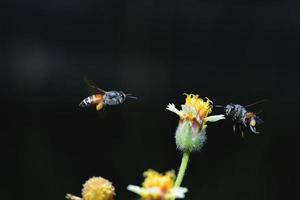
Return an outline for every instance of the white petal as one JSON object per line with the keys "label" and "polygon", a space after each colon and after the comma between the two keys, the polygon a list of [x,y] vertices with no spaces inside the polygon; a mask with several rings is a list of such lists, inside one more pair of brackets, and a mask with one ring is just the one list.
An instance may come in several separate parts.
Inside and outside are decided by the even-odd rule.
{"label": "white petal", "polygon": [[173,112],[181,117],[182,116],[182,112],[177,109],[174,104],[168,104],[167,108],[166,109],[172,112]]}
{"label": "white petal", "polygon": [[133,185],[128,185],[127,188],[127,190],[131,191],[142,196],[145,195],[160,195],[161,193],[161,191],[159,187],[155,187],[147,188],[148,189]]}
{"label": "white petal", "polygon": [[143,188],[144,191],[142,191],[148,195],[160,195],[161,193],[161,191],[159,187],[153,187],[145,189]]}
{"label": "white petal", "polygon": [[140,195],[143,191],[143,188],[142,188],[138,186],[132,185],[128,185],[127,188],[127,190],[131,191]]}
{"label": "white petal", "polygon": [[177,188],[172,188],[171,191],[172,197],[175,198],[183,198],[185,197],[185,193],[189,190],[187,188],[179,187],[175,187]]}
{"label": "white petal", "polygon": [[205,118],[205,121],[214,122],[224,119],[225,119],[225,117],[222,113],[221,115],[215,115],[209,116]]}

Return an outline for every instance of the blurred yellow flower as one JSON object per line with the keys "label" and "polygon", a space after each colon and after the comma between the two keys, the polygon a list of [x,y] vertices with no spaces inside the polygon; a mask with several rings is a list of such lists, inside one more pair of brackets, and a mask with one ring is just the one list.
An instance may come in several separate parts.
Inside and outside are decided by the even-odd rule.
{"label": "blurred yellow flower", "polygon": [[115,199],[113,198],[115,194],[115,189],[112,184],[112,183],[105,179],[101,177],[93,177],[91,178],[83,184],[82,194],[82,198],[80,198],[74,195],[68,194],[66,196],[67,199],[74,200],[81,200],[79,199],[86,200],[111,200]]}
{"label": "blurred yellow flower", "polygon": [[175,175],[173,171],[166,172],[165,175],[163,175],[153,170],[149,170],[145,172],[144,171],[144,175],[145,179],[142,185],[142,187],[131,185],[130,185],[126,188],[131,191],[140,195],[142,199],[147,200],[170,200],[176,198],[184,198],[184,194],[187,192],[187,188],[178,187],[174,187],[174,183]]}

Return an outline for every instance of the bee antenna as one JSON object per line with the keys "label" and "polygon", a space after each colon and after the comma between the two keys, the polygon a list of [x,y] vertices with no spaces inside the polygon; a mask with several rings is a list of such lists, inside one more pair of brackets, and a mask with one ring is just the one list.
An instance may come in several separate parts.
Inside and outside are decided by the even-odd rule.
{"label": "bee antenna", "polygon": [[137,97],[133,96],[131,96],[133,95],[129,93],[125,95],[128,96],[126,97],[133,99],[139,99]]}
{"label": "bee antenna", "polygon": [[225,106],[219,105],[214,106],[217,107],[225,108]]}

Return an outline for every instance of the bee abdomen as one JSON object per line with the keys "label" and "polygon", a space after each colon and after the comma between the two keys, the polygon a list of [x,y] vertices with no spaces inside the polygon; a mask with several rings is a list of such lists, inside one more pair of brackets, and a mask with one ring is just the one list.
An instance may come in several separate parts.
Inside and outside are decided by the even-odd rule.
{"label": "bee abdomen", "polygon": [[79,106],[81,107],[85,107],[90,106],[93,102],[93,96],[90,96],[86,98],[80,102]]}

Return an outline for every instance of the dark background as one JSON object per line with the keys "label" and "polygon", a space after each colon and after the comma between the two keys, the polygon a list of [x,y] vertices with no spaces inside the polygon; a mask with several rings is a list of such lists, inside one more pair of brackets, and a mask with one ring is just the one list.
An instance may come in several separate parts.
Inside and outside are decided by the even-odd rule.
{"label": "dark background", "polygon": [[[261,135],[247,134],[245,139],[233,132],[230,119],[209,125],[207,143],[201,153],[193,153],[183,185],[189,189],[186,199],[228,199],[232,200],[291,199],[298,182],[299,155],[297,149],[299,142],[299,83],[296,68],[299,64],[300,4],[289,1],[238,1],[206,0],[182,1],[136,0],[32,1],[0,1],[0,20],[1,110],[2,162],[1,199],[62,200],[67,192],[80,195],[81,186],[90,176],[102,176],[112,181],[116,189],[118,199],[133,199],[137,196],[125,190],[128,184],[140,185],[143,180],[142,172],[150,168],[163,172],[178,168],[181,156],[174,143],[174,132],[178,122],[178,116],[164,109],[169,102],[174,102],[178,108],[184,101],[183,93],[194,93],[209,97],[217,104],[238,103],[245,105],[265,98],[271,101],[258,106],[264,122],[259,128]],[[132,93],[139,97],[139,101],[129,100],[124,104],[116,107],[107,107],[104,112],[98,114],[94,108],[80,109],[77,104],[89,94],[83,79],[86,75],[104,89],[117,89]],[[223,109],[214,109],[215,114],[221,113]]]}

